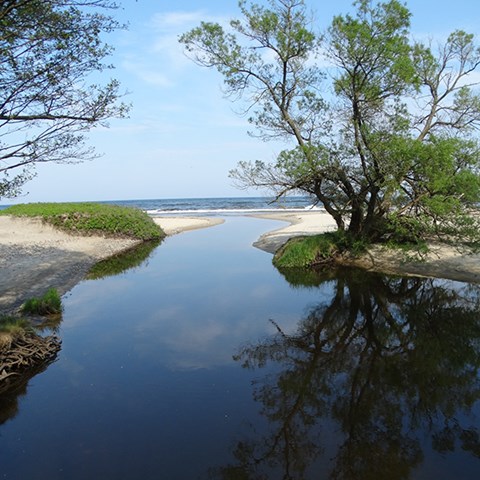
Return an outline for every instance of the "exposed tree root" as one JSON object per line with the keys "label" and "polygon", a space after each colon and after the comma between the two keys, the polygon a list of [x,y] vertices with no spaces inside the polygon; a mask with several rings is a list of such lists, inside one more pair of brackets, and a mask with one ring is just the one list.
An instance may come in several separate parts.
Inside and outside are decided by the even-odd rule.
{"label": "exposed tree root", "polygon": [[11,337],[8,342],[4,341],[0,348],[0,394],[10,390],[24,375],[28,375],[29,371],[36,370],[53,361],[56,357],[61,347],[61,342],[59,338],[55,336],[42,337],[32,332],[27,331],[20,335],[16,335]]}

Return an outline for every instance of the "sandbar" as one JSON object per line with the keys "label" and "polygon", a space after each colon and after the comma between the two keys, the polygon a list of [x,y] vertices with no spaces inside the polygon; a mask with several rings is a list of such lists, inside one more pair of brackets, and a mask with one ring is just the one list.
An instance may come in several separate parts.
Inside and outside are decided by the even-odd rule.
{"label": "sandbar", "polygon": [[260,218],[283,221],[288,223],[289,225],[264,234],[254,243],[255,247],[273,254],[292,237],[310,235],[314,235],[331,231],[336,229],[336,224],[332,217],[322,210],[312,210],[314,211],[296,212],[285,212],[250,215],[256,218]]}
{"label": "sandbar", "polygon": [[155,222],[162,228],[166,235],[173,235],[191,230],[210,227],[223,223],[224,219],[216,217],[215,218],[211,217],[152,217]]}

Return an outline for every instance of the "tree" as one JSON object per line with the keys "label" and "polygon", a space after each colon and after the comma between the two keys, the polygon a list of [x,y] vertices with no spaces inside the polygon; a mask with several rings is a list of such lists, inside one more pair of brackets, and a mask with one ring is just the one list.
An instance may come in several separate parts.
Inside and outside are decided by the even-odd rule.
{"label": "tree", "polygon": [[92,83],[98,73],[110,67],[102,62],[111,52],[111,48],[102,41],[102,35],[121,27],[111,16],[103,13],[118,7],[113,2],[106,0],[7,0],[0,3],[0,90],[2,94],[0,101],[0,197],[12,197],[18,194],[25,182],[35,175],[35,164],[46,162],[72,162],[95,157],[93,149],[86,147],[84,134],[95,126],[104,125],[109,118],[125,116],[128,106],[118,103],[119,85],[115,79],[103,85]]}
{"label": "tree", "polygon": [[[249,119],[256,128],[255,134],[265,139],[282,138],[294,140],[296,146],[280,153],[275,163],[241,162],[230,175],[242,187],[272,188],[279,199],[290,192],[301,191],[317,199],[334,218],[339,230],[346,230],[354,237],[379,240],[394,234],[414,239],[431,232],[458,233],[461,225],[474,231],[472,217],[468,215],[469,208],[479,200],[480,180],[478,169],[479,151],[475,130],[480,124],[480,97],[468,83],[468,77],[480,64],[480,51],[474,44],[474,37],[461,31],[454,32],[435,53],[431,46],[411,42],[409,38],[410,11],[397,0],[375,4],[368,0],[356,0],[356,15],[336,16],[324,36],[316,34],[303,0],[269,0],[270,8],[252,4],[247,8],[246,0],[239,2],[244,21],[232,21],[228,33],[218,24],[204,23],[179,38],[198,65],[215,68],[223,75],[228,95],[236,99],[242,96],[251,115]],[[329,62],[332,96],[327,98],[328,86],[323,68],[316,60],[321,54]]]}

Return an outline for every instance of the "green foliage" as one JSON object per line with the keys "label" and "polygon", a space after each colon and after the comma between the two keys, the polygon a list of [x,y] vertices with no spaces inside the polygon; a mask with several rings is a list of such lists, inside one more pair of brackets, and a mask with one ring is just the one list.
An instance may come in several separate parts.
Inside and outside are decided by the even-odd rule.
{"label": "green foliage", "polygon": [[108,14],[118,7],[112,0],[81,1],[77,0],[24,0],[0,1],[0,89],[2,96],[0,111],[0,149],[2,161],[0,168],[0,197],[12,197],[20,194],[23,184],[35,175],[35,165],[40,162],[72,162],[95,157],[93,149],[85,145],[85,133],[96,126],[105,125],[109,118],[124,117],[130,107],[119,102],[119,83],[115,80],[105,81],[103,85],[91,83],[102,71],[112,67],[103,61],[112,53],[111,47],[103,42],[105,34],[124,27]]}
{"label": "green foliage", "polygon": [[385,240],[391,245],[419,245],[423,243],[423,238],[425,235],[425,223],[421,218],[408,216],[391,215],[388,219],[385,229],[386,232],[384,236]]}
{"label": "green foliage", "polygon": [[[271,9],[255,4],[248,4],[242,0],[239,5],[244,18],[230,21],[231,30],[235,33],[226,33],[221,25],[202,22],[200,26],[181,36],[180,41],[194,61],[201,65],[215,68],[223,75],[227,94],[235,98],[241,97],[250,99],[249,122],[259,128],[251,134],[265,138],[276,138],[290,135],[293,127],[299,136],[301,134],[296,125],[301,125],[312,133],[328,128],[328,118],[324,115],[325,101],[318,95],[320,84],[325,75],[316,68],[305,64],[315,51],[319,52],[319,38],[313,30],[304,0],[287,0],[280,2],[270,2]],[[310,109],[307,116],[304,112],[307,105]],[[271,57],[263,55],[267,51],[271,53]]]}
{"label": "green foliage", "polygon": [[33,204],[23,204],[10,207],[0,212],[1,215],[12,215],[17,216],[40,217],[50,224],[72,233],[89,234],[101,233],[106,235],[127,237],[145,241],[150,240],[158,240],[164,236],[163,230],[144,212],[134,208],[94,203],[37,203]]}
{"label": "green foliage", "polygon": [[317,235],[319,236],[298,237],[290,240],[276,252],[273,261],[275,266],[282,268],[308,267],[316,263],[321,259],[326,260],[332,258],[337,251],[336,247],[332,241],[324,235]]}
{"label": "green foliage", "polygon": [[14,337],[23,334],[24,331],[31,328],[29,322],[25,319],[6,315],[2,315],[0,318],[0,333],[7,334]]}
{"label": "green foliage", "polygon": [[[476,132],[480,126],[480,95],[468,78],[480,65],[480,50],[473,35],[459,30],[453,32],[439,48],[411,41],[410,26],[411,11],[399,0],[378,1],[356,0],[352,14],[335,16],[325,35],[318,35],[303,0],[270,0],[267,7],[241,1],[240,8],[244,20],[231,21],[232,33],[226,33],[220,25],[205,24],[183,35],[181,40],[198,65],[215,68],[223,75],[229,95],[247,102],[245,111],[253,112],[250,121],[256,128],[254,135],[267,139],[294,139],[296,147],[283,151],[273,163],[243,161],[229,174],[240,188],[271,188],[278,199],[292,191],[307,194],[324,206],[335,221],[339,230],[348,232],[350,237],[370,241],[404,240],[415,243],[433,234],[460,237],[468,232],[464,241],[479,242],[480,223],[471,211],[480,201],[480,151]],[[329,104],[321,94],[325,91],[334,91],[335,96]],[[319,55],[326,57],[330,65],[313,61]],[[324,86],[327,70],[332,84]]]}
{"label": "green foliage", "polygon": [[[405,6],[396,1],[376,4],[368,0],[357,1],[357,16],[335,16],[329,31],[329,55],[340,67],[342,72],[335,80],[334,85],[337,94],[350,100],[354,98],[361,99],[362,107],[380,110],[389,97],[406,92],[415,74],[414,66],[409,55],[410,49],[408,37],[411,14]],[[358,68],[354,69],[348,68],[353,65],[368,65],[369,69]]]}
{"label": "green foliage", "polygon": [[347,251],[355,256],[365,251],[367,244],[362,240],[355,239],[346,233],[341,231],[336,232],[329,232],[319,235],[293,238],[277,251],[273,260],[274,265],[279,268],[302,268],[331,262],[335,256],[339,255]]}
{"label": "green foliage", "polygon": [[63,308],[60,297],[57,290],[51,287],[42,297],[38,298],[32,298],[27,300],[22,307],[22,312],[26,314],[51,315],[60,314]]}

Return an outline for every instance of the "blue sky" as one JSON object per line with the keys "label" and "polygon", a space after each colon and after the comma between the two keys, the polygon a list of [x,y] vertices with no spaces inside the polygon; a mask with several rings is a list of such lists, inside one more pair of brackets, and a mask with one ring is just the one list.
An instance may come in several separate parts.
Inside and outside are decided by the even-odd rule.
{"label": "blue sky", "polygon": [[[256,195],[255,191],[244,192],[234,188],[227,174],[241,160],[272,160],[283,145],[263,142],[248,136],[249,124],[235,113],[235,105],[221,95],[222,78],[215,72],[199,67],[187,58],[177,40],[179,35],[199,24],[201,20],[226,21],[239,15],[237,0],[194,1],[190,0],[118,0],[124,8],[114,14],[120,21],[129,21],[129,30],[112,33],[107,40],[116,50],[111,60],[116,70],[106,72],[105,78],[116,77],[128,93],[124,100],[133,105],[128,119],[111,121],[108,129],[98,129],[89,133],[89,144],[104,156],[93,161],[72,165],[45,164],[37,168],[38,176],[25,186],[25,195],[15,200],[3,200],[3,204],[44,201],[73,201],[163,198],[184,198]],[[444,38],[456,28],[480,35],[480,2],[476,0],[411,0],[406,2],[412,13],[412,34],[418,38]],[[352,4],[351,0],[321,1],[306,0],[315,12],[319,29],[327,28],[333,15],[348,12]]]}

